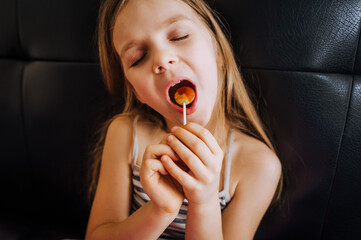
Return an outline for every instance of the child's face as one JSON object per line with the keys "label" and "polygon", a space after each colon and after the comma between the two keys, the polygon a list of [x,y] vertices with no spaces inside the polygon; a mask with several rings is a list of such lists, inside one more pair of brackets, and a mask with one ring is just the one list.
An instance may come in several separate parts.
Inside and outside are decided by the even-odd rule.
{"label": "child's face", "polygon": [[[121,61],[125,77],[133,87],[136,95],[141,102],[148,105],[165,117],[168,125],[182,125],[182,109],[173,102],[169,93],[170,87],[182,80],[187,80],[192,83],[196,91],[196,97],[192,105],[187,109],[188,121],[196,122],[204,126],[209,122],[216,99],[217,87],[217,71],[216,48],[211,36],[206,27],[197,16],[193,9],[183,2],[178,0],[130,0],[124,7],[116,18],[113,41]],[[183,81],[180,85],[187,81]]]}

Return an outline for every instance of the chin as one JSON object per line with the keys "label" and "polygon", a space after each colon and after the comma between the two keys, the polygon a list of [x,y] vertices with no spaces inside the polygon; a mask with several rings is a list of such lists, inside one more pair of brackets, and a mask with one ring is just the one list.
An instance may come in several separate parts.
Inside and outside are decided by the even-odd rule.
{"label": "chin", "polygon": [[205,115],[199,114],[201,115],[193,118],[192,117],[188,117],[187,121],[189,122],[193,122],[198,124],[204,127],[206,127],[210,122],[210,116],[203,117],[201,117]]}

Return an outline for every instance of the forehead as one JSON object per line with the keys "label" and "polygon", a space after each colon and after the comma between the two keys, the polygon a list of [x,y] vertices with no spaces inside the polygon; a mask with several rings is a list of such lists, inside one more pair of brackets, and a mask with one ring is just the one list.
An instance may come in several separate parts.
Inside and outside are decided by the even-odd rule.
{"label": "forehead", "polygon": [[192,21],[196,24],[202,24],[199,18],[193,9],[181,0],[129,0],[117,15],[114,28],[114,40],[120,41],[124,40],[130,36],[135,36],[150,33],[153,31],[180,20],[188,20]]}

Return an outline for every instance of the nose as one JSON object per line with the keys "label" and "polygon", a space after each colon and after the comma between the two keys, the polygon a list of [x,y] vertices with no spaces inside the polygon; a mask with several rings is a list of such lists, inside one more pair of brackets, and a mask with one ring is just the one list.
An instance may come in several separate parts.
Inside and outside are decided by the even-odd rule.
{"label": "nose", "polygon": [[173,54],[167,51],[160,51],[155,54],[154,58],[153,71],[155,74],[159,74],[164,72],[168,70],[175,65],[178,61],[178,57],[177,57]]}

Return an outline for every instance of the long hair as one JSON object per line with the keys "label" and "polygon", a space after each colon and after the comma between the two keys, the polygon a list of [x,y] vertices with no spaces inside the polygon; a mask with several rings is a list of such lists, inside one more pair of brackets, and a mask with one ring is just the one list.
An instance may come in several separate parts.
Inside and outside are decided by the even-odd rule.
{"label": "long hair", "polygon": [[[210,122],[214,128],[209,130],[214,134],[219,143],[224,143],[228,133],[228,129],[233,128],[237,129],[264,142],[274,152],[274,148],[254,107],[242,78],[236,62],[232,48],[225,32],[226,29],[215,12],[202,0],[182,0],[194,10],[205,25],[211,35],[216,46],[218,71],[218,88],[217,99]],[[117,96],[122,96],[125,103],[121,113],[133,117],[136,115],[153,122],[161,128],[165,129],[166,125],[163,117],[155,111],[146,105],[139,102],[136,97],[130,84],[125,80],[120,60],[113,44],[113,31],[117,15],[129,0],[104,0],[101,5],[99,12],[98,25],[98,43],[100,62],[102,72],[106,87],[111,94]],[[98,179],[102,152],[106,131],[110,123],[116,116],[106,122],[101,130],[99,140],[93,152],[94,157],[91,175],[90,194],[94,194]],[[278,200],[282,186],[282,178],[274,198]]]}

